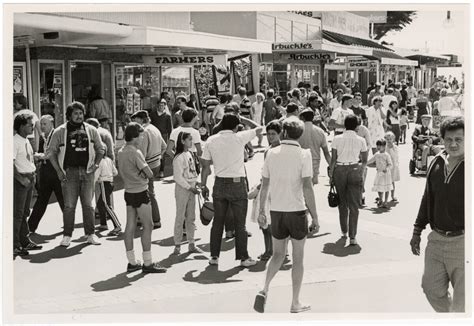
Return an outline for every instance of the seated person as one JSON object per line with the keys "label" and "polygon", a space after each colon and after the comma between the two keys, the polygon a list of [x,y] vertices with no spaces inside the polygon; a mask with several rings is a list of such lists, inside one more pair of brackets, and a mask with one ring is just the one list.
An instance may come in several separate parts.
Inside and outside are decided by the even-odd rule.
{"label": "seated person", "polygon": [[412,139],[416,146],[422,150],[422,162],[426,168],[428,154],[433,155],[438,154],[441,150],[440,146],[436,146],[440,141],[439,137],[429,126],[431,119],[431,115],[426,114],[421,117],[421,125],[417,125],[412,136]]}

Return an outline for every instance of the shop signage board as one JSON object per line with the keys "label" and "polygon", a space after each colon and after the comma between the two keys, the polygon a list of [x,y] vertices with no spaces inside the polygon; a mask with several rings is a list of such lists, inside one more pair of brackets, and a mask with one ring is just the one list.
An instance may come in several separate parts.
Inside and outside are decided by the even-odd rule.
{"label": "shop signage board", "polygon": [[335,11],[325,11],[321,13],[322,25],[323,30],[366,39],[369,39],[369,19],[349,12]]}
{"label": "shop signage board", "polygon": [[202,55],[191,55],[169,56],[144,56],[143,59],[145,65],[162,65],[169,66],[178,65],[182,66],[207,65],[226,65],[226,55],[208,55],[204,54]]}
{"label": "shop signage board", "polygon": [[370,69],[375,66],[376,68],[376,62],[361,58],[359,59],[349,59],[347,63],[347,68],[352,70],[357,69],[362,69],[367,70],[365,69]]}
{"label": "shop signage board", "polygon": [[312,53],[300,53],[278,54],[274,54],[274,62],[281,63],[315,63],[315,61],[324,60],[335,60],[335,53],[323,52],[314,52]]}
{"label": "shop signage board", "polygon": [[272,43],[272,51],[276,53],[304,53],[311,52],[314,50],[321,50],[322,43],[321,39],[317,41],[306,41],[292,42],[288,42]]}

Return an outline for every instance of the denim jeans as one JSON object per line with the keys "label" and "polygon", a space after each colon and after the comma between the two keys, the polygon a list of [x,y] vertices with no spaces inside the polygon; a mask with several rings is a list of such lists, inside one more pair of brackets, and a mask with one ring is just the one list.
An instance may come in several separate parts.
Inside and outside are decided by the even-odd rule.
{"label": "denim jeans", "polygon": [[66,174],[67,182],[62,182],[62,188],[64,200],[64,210],[63,212],[64,228],[63,236],[72,236],[74,228],[76,207],[78,198],[80,197],[83,214],[83,223],[85,234],[88,235],[94,234],[94,208],[92,204],[95,188],[94,173],[87,173],[85,167],[68,167],[66,170]]}
{"label": "denim jeans", "polygon": [[174,228],[174,241],[175,245],[181,245],[183,234],[183,222],[185,223],[185,227],[187,236],[188,243],[194,243],[195,224],[196,200],[196,195],[190,191],[177,184],[175,186],[176,212],[176,216]]}
{"label": "denim jeans", "polygon": [[149,195],[151,202],[152,213],[153,223],[158,223],[161,221],[159,209],[157,201],[155,197],[154,184],[154,179],[156,176],[156,179],[159,175],[160,169],[160,167],[157,167],[152,169],[152,171],[154,178],[149,179],[148,189]]}
{"label": "denim jeans", "polygon": [[228,208],[230,208],[234,219],[235,231],[235,259],[242,260],[249,258],[247,247],[248,237],[245,224],[248,206],[247,189],[246,181],[244,177],[239,178],[235,180],[232,178],[222,178],[216,177],[213,189],[214,217],[211,230],[211,237],[210,242],[211,256],[215,257],[219,257],[220,253],[222,236]]}
{"label": "denim jeans", "polygon": [[357,227],[359,211],[359,205],[361,197],[362,184],[363,180],[363,173],[361,165],[354,164],[352,165],[337,165],[335,168],[333,177],[337,192],[339,195],[340,201],[338,206],[341,232],[346,234],[349,230],[349,238],[355,238],[357,231]]}
{"label": "denim jeans", "polygon": [[32,194],[33,187],[35,182],[31,182],[27,187],[23,186],[20,182],[15,179],[14,182],[14,206],[13,235],[13,241],[14,248],[25,246],[30,242],[28,235],[29,233],[29,229],[27,219],[30,213],[30,205]]}

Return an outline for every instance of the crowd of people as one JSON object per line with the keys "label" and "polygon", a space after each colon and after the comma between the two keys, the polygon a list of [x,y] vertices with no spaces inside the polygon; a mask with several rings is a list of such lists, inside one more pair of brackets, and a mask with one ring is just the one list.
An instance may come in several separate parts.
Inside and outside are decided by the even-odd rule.
{"label": "crowd of people", "polygon": [[[377,169],[372,189],[376,194],[376,207],[387,211],[389,195],[396,202],[395,185],[400,179],[398,145],[406,143],[406,132],[410,127],[408,112],[411,102],[416,104],[419,123],[411,139],[423,146],[424,156],[441,152],[430,136],[446,139],[454,146],[460,146],[461,140],[450,134],[464,128],[463,120],[450,119],[441,127],[441,138],[429,127],[431,105],[421,90],[417,92],[412,85],[389,84],[385,89],[378,82],[367,90],[369,105],[364,108],[359,88],[342,87],[335,90],[333,98],[326,89],[323,96],[319,89],[295,88],[283,98],[271,90],[256,94],[253,104],[244,87],[239,87],[236,95],[223,94],[218,98],[212,89],[200,105],[179,95],[174,109],[164,96],[152,109],[135,111],[124,131],[125,144],[115,156],[113,139],[108,129],[95,118],[86,118],[86,108],[79,102],[70,103],[66,109],[66,122],[54,130],[52,117],[44,114],[38,122],[41,133],[39,150],[35,154],[28,138],[35,127],[34,115],[24,111],[15,113],[14,128],[14,255],[23,256],[43,247],[30,240],[30,234],[36,231],[53,191],[63,212],[64,230],[60,246],[70,246],[74,225],[77,200],[81,199],[84,232],[88,243],[99,246],[100,241],[95,234],[95,209],[100,221],[99,230],[108,230],[108,219],[114,226],[107,236],[119,236],[123,231],[128,272],[163,273],[166,269],[153,260],[151,249],[152,231],[167,222],[161,219],[154,181],[163,177],[165,155],[172,157],[173,178],[175,182],[176,214],[174,224],[174,254],[180,254],[184,235],[189,243],[189,253],[204,253],[195,243],[196,199],[200,196],[208,200],[211,194],[215,213],[210,231],[210,265],[219,265],[223,232],[227,238],[235,238],[235,257],[243,268],[257,264],[247,251],[249,233],[246,227],[249,200],[253,200],[252,218],[262,229],[265,252],[257,258],[269,261],[264,288],[256,295],[254,309],[263,313],[271,281],[278,271],[287,253],[288,239],[293,243],[293,294],[291,312],[305,312],[311,307],[300,302],[299,296],[303,275],[304,243],[309,232],[319,232],[319,223],[313,189],[319,182],[321,154],[328,164],[328,175],[339,196],[339,219],[342,238],[349,240],[349,245],[358,245],[357,232],[359,209],[365,205],[365,185],[368,166]],[[257,139],[257,147],[262,147],[265,129],[269,147],[265,151],[261,182],[250,187],[244,163],[255,155],[253,140]],[[123,213],[114,211],[113,197],[114,179],[118,174],[123,179],[126,208],[126,225],[124,231],[119,218]],[[446,218],[439,213],[440,224],[428,214],[420,213],[415,229],[418,236],[427,223],[434,223],[439,230],[452,231]],[[447,158],[436,160],[440,166],[449,164],[453,174],[461,160],[459,152],[447,150]],[[142,229],[141,238],[143,263],[136,257],[133,242],[136,227]],[[420,212],[432,209],[426,201],[435,196],[427,187]],[[38,197],[30,215],[30,205],[37,175],[39,179]],[[465,226],[458,218],[455,222],[456,233]],[[208,186],[211,175],[214,179],[212,193]],[[419,241],[416,237],[412,245],[415,254]],[[328,136],[332,131],[335,135],[329,147]],[[456,167],[451,167],[450,157],[455,157]],[[438,110],[445,105],[438,100]],[[312,218],[308,224],[307,211]],[[435,209],[446,209],[436,205]],[[445,305],[444,301],[435,305]]]}

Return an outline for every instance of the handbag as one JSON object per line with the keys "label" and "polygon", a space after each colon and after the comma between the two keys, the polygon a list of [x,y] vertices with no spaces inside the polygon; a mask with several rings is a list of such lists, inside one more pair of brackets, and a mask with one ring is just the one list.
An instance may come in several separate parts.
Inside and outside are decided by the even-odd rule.
{"label": "handbag", "polygon": [[200,217],[202,224],[206,226],[207,225],[211,222],[214,216],[214,210],[213,203],[210,201],[203,198],[201,202],[201,199],[202,195],[198,195],[198,200],[200,211]]}
{"label": "handbag", "polygon": [[330,187],[330,190],[328,196],[328,203],[330,207],[337,207],[339,204],[339,196],[333,183],[332,183]]}

